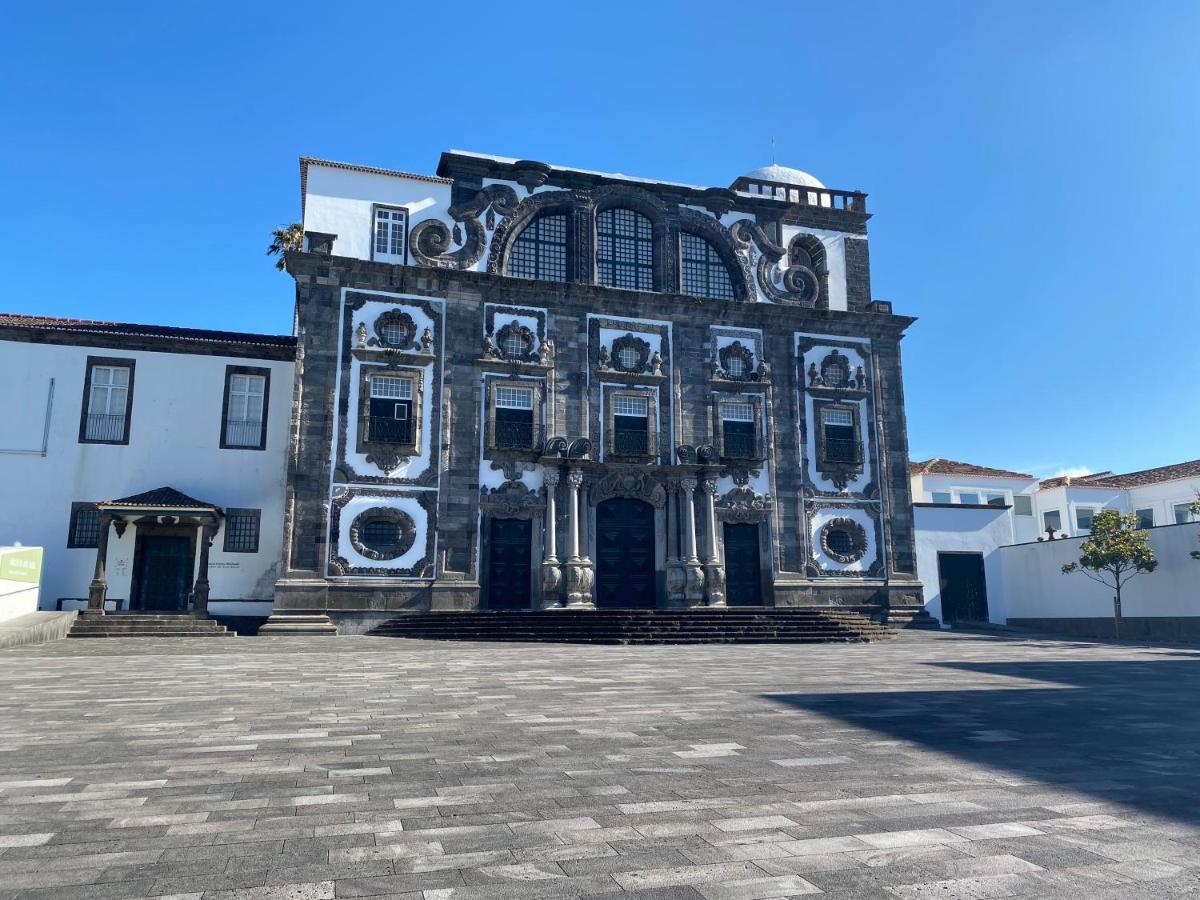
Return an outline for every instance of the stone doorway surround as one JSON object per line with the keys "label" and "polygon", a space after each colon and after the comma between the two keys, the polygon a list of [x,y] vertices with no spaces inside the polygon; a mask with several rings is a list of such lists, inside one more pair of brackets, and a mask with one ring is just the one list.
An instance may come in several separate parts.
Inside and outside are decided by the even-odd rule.
{"label": "stone doorway surround", "polygon": [[[131,523],[138,528],[139,535],[158,535],[189,536],[193,539],[191,559],[195,565],[198,541],[199,567],[188,594],[192,615],[206,619],[209,594],[208,567],[211,545],[224,516],[223,510],[217,505],[193,498],[172,487],[165,486],[147,492],[97,504],[99,515],[99,532],[94,576],[89,586],[88,605],[83,616],[104,616],[107,591],[106,567],[110,531],[115,530],[119,539]],[[188,572],[190,581],[192,568]]]}

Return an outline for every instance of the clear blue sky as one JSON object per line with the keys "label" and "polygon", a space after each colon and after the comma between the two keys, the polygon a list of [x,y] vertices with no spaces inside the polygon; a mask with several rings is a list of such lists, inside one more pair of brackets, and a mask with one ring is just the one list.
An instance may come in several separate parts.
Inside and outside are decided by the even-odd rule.
{"label": "clear blue sky", "polygon": [[770,137],[777,137],[779,161],[810,171],[831,186],[870,192],[874,295],[919,318],[904,345],[911,451],[1051,474],[1064,467],[1127,470],[1200,457],[1200,241],[1200,101],[1200,3],[1090,0],[790,3],[662,2],[559,3],[539,4],[89,4],[33,3],[7,6],[0,66],[0,237],[4,310],[244,330],[289,331],[294,290],[263,254],[271,227],[298,219],[298,155],[431,172],[441,150],[454,147],[715,186],[770,160]]}

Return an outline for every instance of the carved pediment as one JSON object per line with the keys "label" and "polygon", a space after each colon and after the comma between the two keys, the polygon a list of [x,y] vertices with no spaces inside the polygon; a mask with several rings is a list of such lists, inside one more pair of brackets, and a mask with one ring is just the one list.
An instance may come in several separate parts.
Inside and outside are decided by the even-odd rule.
{"label": "carved pediment", "polygon": [[590,499],[593,504],[599,504],[605,500],[620,497],[640,500],[660,509],[666,505],[666,492],[663,486],[643,469],[631,468],[611,471],[598,480],[590,489]]}
{"label": "carved pediment", "polygon": [[480,505],[487,515],[497,518],[529,518],[544,508],[545,501],[541,490],[530,489],[521,481],[509,480],[496,488],[480,487]]}

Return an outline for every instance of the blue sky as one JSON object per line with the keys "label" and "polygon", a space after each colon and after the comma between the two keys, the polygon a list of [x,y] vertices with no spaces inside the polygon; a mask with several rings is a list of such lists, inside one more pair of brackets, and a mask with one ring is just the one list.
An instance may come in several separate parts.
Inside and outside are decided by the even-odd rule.
{"label": "blue sky", "polygon": [[1129,470],[1200,457],[1198,156],[1200,3],[1181,2],[843,2],[839,3],[615,2],[600,4],[438,4],[25,4],[8,8],[0,65],[0,252],[3,310],[219,328],[287,332],[294,291],[263,254],[271,227],[298,218],[298,155],[429,172],[442,149],[461,148],[715,186],[770,160],[773,135],[779,162],[811,171],[830,186],[870,192],[874,295],[919,318],[903,348],[913,458],[941,456],[1048,474],[1071,468]]}

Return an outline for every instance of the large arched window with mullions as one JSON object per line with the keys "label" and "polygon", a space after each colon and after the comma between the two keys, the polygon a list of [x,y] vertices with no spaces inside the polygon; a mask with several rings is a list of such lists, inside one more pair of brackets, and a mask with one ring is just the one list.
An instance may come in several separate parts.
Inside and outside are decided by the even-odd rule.
{"label": "large arched window with mullions", "polygon": [[507,274],[514,277],[540,280],[567,281],[567,215],[560,213],[541,214],[528,224],[514,240],[508,257]]}
{"label": "large arched window with mullions", "polygon": [[647,217],[631,209],[613,208],[598,212],[596,219],[597,246],[596,251],[597,280],[602,284],[620,288],[649,291],[654,289],[654,244],[652,224]]}
{"label": "large arched window with mullions", "polygon": [[705,238],[683,231],[680,235],[681,293],[692,296],[722,299],[734,299],[734,291],[728,268],[715,249]]}

